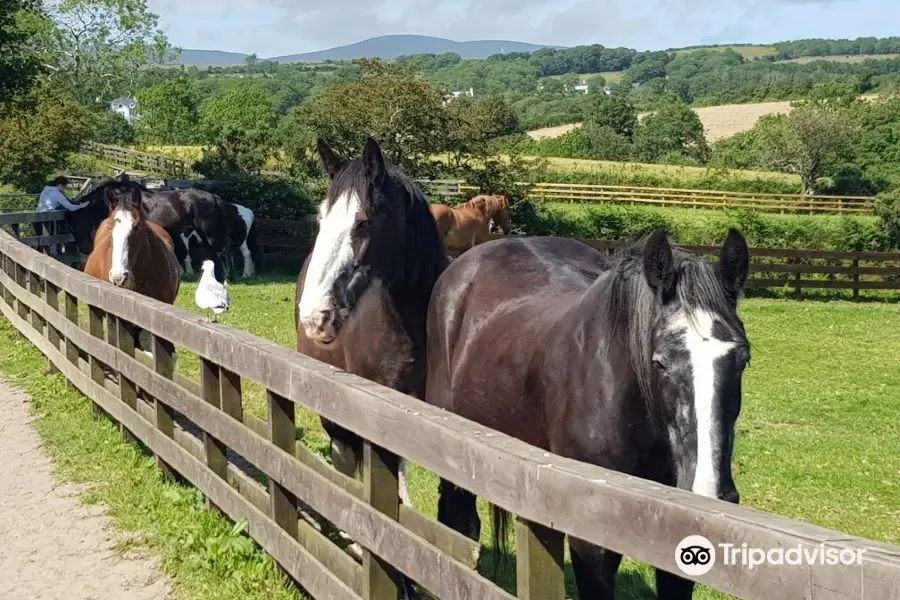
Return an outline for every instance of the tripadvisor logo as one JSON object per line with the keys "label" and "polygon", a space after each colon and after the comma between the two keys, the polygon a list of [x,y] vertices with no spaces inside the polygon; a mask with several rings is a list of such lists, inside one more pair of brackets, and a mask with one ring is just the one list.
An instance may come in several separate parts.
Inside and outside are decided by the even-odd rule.
{"label": "tripadvisor logo", "polygon": [[676,563],[682,572],[690,576],[700,576],[709,572],[714,566],[716,559],[716,553],[714,545],[706,538],[698,535],[692,535],[683,539],[676,548],[675,553]]}
{"label": "tripadvisor logo", "polygon": [[842,565],[862,565],[862,559],[865,549],[828,547],[824,544],[812,545],[797,544],[796,546],[765,549],[748,547],[746,543],[738,545],[731,543],[712,544],[707,538],[697,535],[692,535],[683,539],[675,549],[676,564],[682,572],[689,576],[701,576],[709,572],[716,563],[717,556],[716,547],[720,550],[720,563],[725,566],[742,566],[750,570],[763,565],[775,566],[790,565],[788,566],[813,565],[833,566]]}

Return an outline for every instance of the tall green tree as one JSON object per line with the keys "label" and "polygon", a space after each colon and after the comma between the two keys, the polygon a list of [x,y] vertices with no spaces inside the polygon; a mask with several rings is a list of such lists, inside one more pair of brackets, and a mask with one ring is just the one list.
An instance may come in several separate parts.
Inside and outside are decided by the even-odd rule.
{"label": "tall green tree", "polygon": [[469,156],[482,157],[488,153],[488,143],[491,139],[515,133],[519,128],[518,118],[514,110],[501,96],[480,96],[473,98],[464,98],[454,99],[445,106],[451,120],[451,124],[445,149],[453,153],[453,158],[457,164]]}
{"label": "tall green tree", "polygon": [[39,59],[33,48],[35,32],[34,28],[29,26],[29,22],[33,23],[43,19],[37,0],[0,0],[0,102],[7,100],[19,92],[28,89],[34,82],[42,69]]}
{"label": "tall green tree", "polygon": [[249,82],[241,82],[223,90],[206,101],[199,107],[200,129],[203,140],[211,144],[227,133],[236,132],[266,131],[274,127],[274,109],[272,95],[260,84]]}
{"label": "tall green tree", "polygon": [[176,55],[158,24],[158,16],[149,10],[145,0],[45,0],[44,6],[53,24],[41,31],[41,51],[53,70],[52,81],[73,93],[76,99],[83,104],[108,101],[117,96],[132,91],[140,70],[149,65],[160,64]]}
{"label": "tall green tree", "polygon": [[199,103],[198,96],[191,81],[182,77],[164,82],[139,91],[136,96],[139,119],[134,122],[134,130],[139,140],[143,142],[166,144],[187,144],[197,142],[199,123],[198,109]]}
{"label": "tall green tree", "polygon": [[357,80],[333,84],[311,101],[292,110],[292,120],[299,128],[327,138],[334,149],[346,156],[358,153],[367,135],[376,137],[389,161],[414,173],[422,173],[429,161],[429,156],[447,149],[451,120],[443,104],[443,93],[400,63],[386,63],[376,60],[360,61],[361,77]]}
{"label": "tall green tree", "polygon": [[88,112],[65,91],[38,85],[19,98],[17,102],[0,105],[0,181],[31,191],[39,190],[50,174],[63,167],[69,154],[80,149],[89,131],[90,121]]}
{"label": "tall green tree", "polygon": [[589,93],[589,103],[585,111],[585,122],[598,127],[607,127],[629,141],[633,139],[638,120],[636,108],[627,95],[618,93],[608,95],[601,90]]}
{"label": "tall green tree", "polygon": [[763,118],[758,126],[758,139],[761,162],[765,167],[798,174],[801,179],[803,194],[814,194],[818,178],[830,173],[852,160],[855,141],[858,133],[858,128],[846,111],[837,110],[806,104],[793,109],[789,115]]}
{"label": "tall green tree", "polygon": [[686,160],[694,162],[707,162],[710,152],[699,115],[675,95],[667,99],[655,112],[643,118],[639,123],[635,131],[634,146],[635,155],[641,160],[648,162],[680,162]]}

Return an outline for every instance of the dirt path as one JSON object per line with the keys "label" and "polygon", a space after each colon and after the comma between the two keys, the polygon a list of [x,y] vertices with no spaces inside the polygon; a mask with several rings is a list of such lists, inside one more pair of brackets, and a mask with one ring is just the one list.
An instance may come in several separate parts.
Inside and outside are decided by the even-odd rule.
{"label": "dirt path", "polygon": [[123,555],[114,549],[115,537],[108,518],[104,516],[102,507],[81,505],[76,496],[79,487],[57,484],[53,477],[51,464],[41,445],[39,436],[31,424],[27,395],[0,380],[0,597],[4,600],[164,600],[170,597],[168,580],[160,571],[155,561],[128,553]]}

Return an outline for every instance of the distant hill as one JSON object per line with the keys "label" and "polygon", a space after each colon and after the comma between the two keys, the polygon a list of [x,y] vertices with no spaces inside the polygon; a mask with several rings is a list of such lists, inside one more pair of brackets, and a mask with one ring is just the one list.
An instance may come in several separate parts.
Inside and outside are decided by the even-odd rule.
{"label": "distant hill", "polygon": [[[499,53],[524,52],[532,52],[544,47],[562,48],[558,46],[546,46],[514,41],[498,40],[483,40],[460,42],[442,38],[417,35],[388,35],[368,39],[351,44],[319,51],[260,59],[283,62],[338,60],[348,60],[365,57],[394,58],[398,56],[416,54],[455,52],[464,58],[478,59]],[[183,49],[179,57],[170,64],[197,65],[227,65],[243,63],[248,55],[244,54],[211,50]]]}
{"label": "distant hill", "polygon": [[178,57],[169,64],[179,65],[225,65],[242,64],[248,55],[244,54],[214,50],[190,49],[183,49]]}

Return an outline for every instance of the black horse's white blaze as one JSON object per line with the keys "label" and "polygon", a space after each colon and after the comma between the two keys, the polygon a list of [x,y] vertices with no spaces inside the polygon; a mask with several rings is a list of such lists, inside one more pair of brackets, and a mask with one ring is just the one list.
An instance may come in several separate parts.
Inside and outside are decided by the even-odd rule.
{"label": "black horse's white blaze", "polygon": [[361,203],[356,192],[344,192],[331,205],[326,201],[319,206],[319,229],[308,268],[305,283],[298,306],[298,316],[307,336],[311,339],[321,339],[323,335],[322,325],[334,309],[333,286],[338,277],[355,259],[352,244],[352,234]]}
{"label": "black horse's white blaze", "polygon": [[717,339],[714,335],[715,315],[705,310],[697,309],[689,313],[682,311],[676,314],[670,325],[671,330],[681,334],[690,359],[692,374],[694,415],[696,422],[696,468],[691,488],[694,493],[715,498],[720,491],[721,484],[717,466],[723,435],[716,413],[717,399],[716,362],[734,349],[737,344],[731,341]]}

